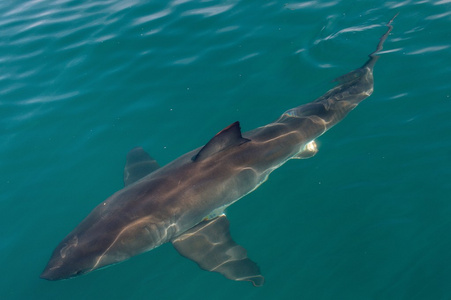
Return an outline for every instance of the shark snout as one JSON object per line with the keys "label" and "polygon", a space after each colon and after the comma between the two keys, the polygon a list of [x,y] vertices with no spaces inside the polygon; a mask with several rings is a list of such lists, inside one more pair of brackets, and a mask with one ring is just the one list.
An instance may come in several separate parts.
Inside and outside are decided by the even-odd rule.
{"label": "shark snout", "polygon": [[47,266],[44,270],[40,275],[40,278],[45,279],[51,281],[59,280],[64,278],[65,277],[60,274],[61,273],[59,269],[61,268],[57,267],[54,267],[54,268]]}
{"label": "shark snout", "polygon": [[52,270],[46,269],[40,274],[40,278],[45,279],[51,281],[57,280],[59,279],[58,276],[56,276],[55,272],[50,271]]}
{"label": "shark snout", "polygon": [[54,255],[50,260],[43,271],[40,275],[40,278],[45,279],[51,281],[66,279],[82,274],[80,266],[78,266],[77,261],[73,261],[69,259],[63,259],[58,255]]}
{"label": "shark snout", "polygon": [[51,265],[50,262],[41,274],[40,273],[40,278],[47,280],[52,281],[67,279],[86,273],[81,270],[79,270],[70,266],[56,264],[58,265]]}
{"label": "shark snout", "polygon": [[68,266],[64,264],[62,260],[51,259],[47,265],[42,273],[40,274],[40,278],[45,279],[51,281],[59,280],[63,279],[67,279],[74,276],[73,271],[68,268]]}

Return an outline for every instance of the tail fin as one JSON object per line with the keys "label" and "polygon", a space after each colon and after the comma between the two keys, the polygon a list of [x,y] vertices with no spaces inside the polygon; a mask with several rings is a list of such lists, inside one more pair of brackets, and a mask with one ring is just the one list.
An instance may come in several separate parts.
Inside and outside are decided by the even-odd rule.
{"label": "tail fin", "polygon": [[369,55],[369,60],[365,63],[363,67],[367,67],[371,69],[373,69],[374,66],[379,56],[377,55],[376,54],[383,49],[383,45],[388,36],[392,30],[393,28],[392,23],[399,13],[397,13],[386,25],[388,28],[384,35],[382,35],[378,44],[376,50]]}
{"label": "tail fin", "polygon": [[333,82],[338,82],[342,84],[350,82],[353,80],[357,79],[366,74],[365,68],[368,67],[372,71],[379,57],[377,53],[383,49],[383,44],[394,27],[391,25],[393,21],[399,13],[397,13],[387,24],[388,30],[382,35],[375,51],[369,54],[369,58],[362,67],[338,77],[333,80]]}

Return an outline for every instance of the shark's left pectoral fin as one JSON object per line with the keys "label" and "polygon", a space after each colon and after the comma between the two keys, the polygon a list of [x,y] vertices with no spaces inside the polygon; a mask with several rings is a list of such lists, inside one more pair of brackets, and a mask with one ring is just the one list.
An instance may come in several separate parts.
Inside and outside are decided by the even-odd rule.
{"label": "shark's left pectoral fin", "polygon": [[146,152],[140,147],[135,147],[127,153],[126,164],[124,171],[124,185],[127,186],[135,182],[156,170],[159,166],[155,159],[154,159]]}
{"label": "shark's left pectoral fin", "polygon": [[226,278],[239,281],[250,281],[255,286],[262,286],[265,278],[261,275],[260,270],[256,263],[250,260],[247,256],[247,251],[242,247],[234,242],[229,231],[229,222],[224,214],[214,219],[203,221],[194,227],[172,241],[173,245],[181,255],[195,261],[203,270],[218,272],[225,276]]}

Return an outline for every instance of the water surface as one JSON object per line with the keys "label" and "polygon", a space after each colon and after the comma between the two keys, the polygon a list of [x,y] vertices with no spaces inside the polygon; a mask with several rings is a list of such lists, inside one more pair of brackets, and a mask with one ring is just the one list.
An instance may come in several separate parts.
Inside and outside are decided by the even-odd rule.
{"label": "water surface", "polygon": [[[227,299],[450,299],[451,200],[450,45],[451,1],[315,1],[293,2],[261,1],[105,1],[23,1],[0,2],[0,108],[1,141],[0,156],[1,266],[0,298],[7,299],[193,299],[201,297]],[[135,146],[142,146],[163,165],[186,152],[207,142],[216,132],[239,119],[244,132],[270,122],[287,109],[313,100],[332,87],[331,80],[363,64],[375,47],[387,21],[400,12],[375,69],[375,91],[349,117],[318,140],[319,154],[310,160],[292,161],[273,173],[265,184],[227,210],[233,236],[259,265],[267,281],[262,288],[224,279],[221,275],[205,272],[167,245],[123,263],[70,281],[48,282],[38,278],[56,244],[100,202],[121,187],[126,153]]]}

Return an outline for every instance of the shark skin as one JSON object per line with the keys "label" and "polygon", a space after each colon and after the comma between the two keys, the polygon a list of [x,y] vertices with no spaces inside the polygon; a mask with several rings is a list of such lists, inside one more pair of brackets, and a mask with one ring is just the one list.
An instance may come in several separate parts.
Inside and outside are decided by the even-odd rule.
{"label": "shark skin", "polygon": [[204,146],[187,153],[162,167],[141,148],[135,148],[128,153],[124,176],[125,187],[102,202],[70,233],[57,246],[40,277],[49,280],[67,279],[126,260],[133,256],[146,252],[168,242],[172,243],[179,253],[197,263],[202,269],[217,272],[232,280],[249,281],[255,286],[263,285],[264,279],[257,264],[248,258],[246,250],[234,242],[230,234],[228,220],[223,213],[224,209],[249,193],[266,181],[270,173],[291,159],[312,157],[317,151],[315,139],[345,118],[348,113],[373,92],[373,68],[378,58],[377,54],[391,31],[393,18],[387,25],[388,29],[382,37],[376,49],[363,66],[338,78],[338,85],[314,101],[286,111],[276,121],[242,134],[239,123],[235,122],[218,133]]}

